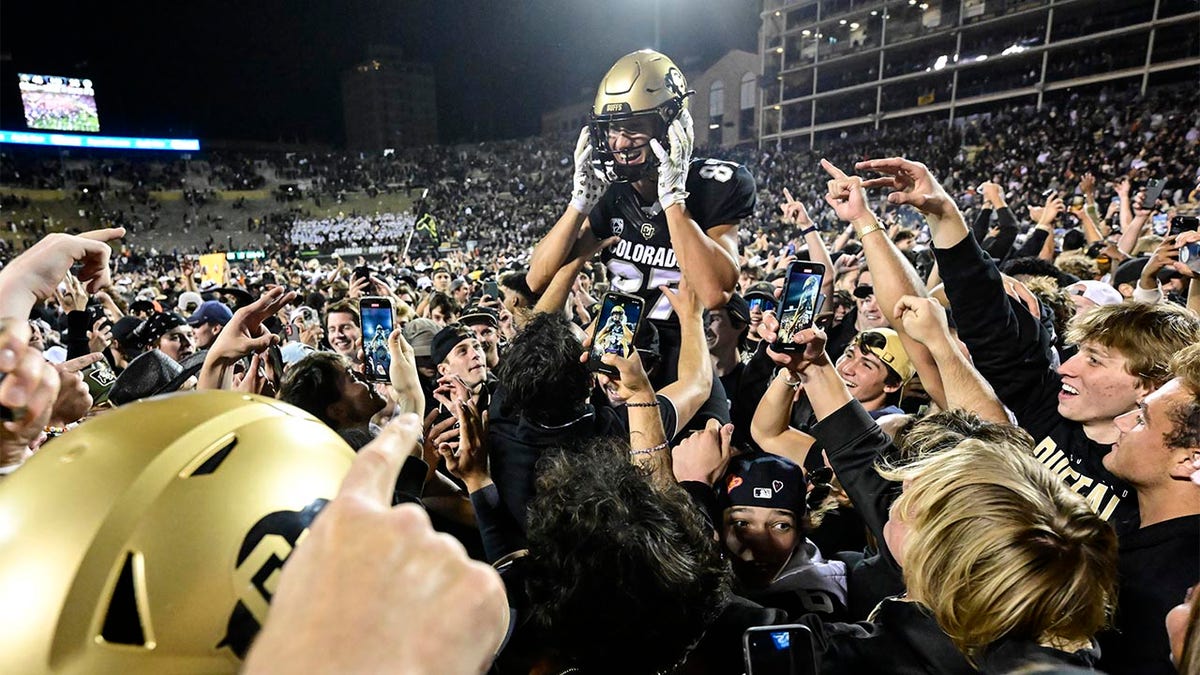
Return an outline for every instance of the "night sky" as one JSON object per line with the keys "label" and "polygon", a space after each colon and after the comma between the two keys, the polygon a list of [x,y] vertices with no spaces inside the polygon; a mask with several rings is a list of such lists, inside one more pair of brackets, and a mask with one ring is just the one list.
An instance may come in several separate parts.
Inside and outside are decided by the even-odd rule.
{"label": "night sky", "polygon": [[[364,57],[368,44],[399,45],[410,59],[435,64],[441,141],[448,142],[522,137],[538,133],[541,112],[577,100],[585,89],[591,93],[610,64],[624,53],[653,45],[655,0],[529,0],[517,2],[450,0],[343,0],[219,2],[58,2],[51,4],[5,1],[0,11],[0,127],[25,129],[17,88],[17,72],[90,77],[95,83],[102,133],[340,144],[343,140],[339,73]],[[756,52],[759,4],[756,0],[661,0],[662,50],[682,66],[707,66],[733,47]]]}

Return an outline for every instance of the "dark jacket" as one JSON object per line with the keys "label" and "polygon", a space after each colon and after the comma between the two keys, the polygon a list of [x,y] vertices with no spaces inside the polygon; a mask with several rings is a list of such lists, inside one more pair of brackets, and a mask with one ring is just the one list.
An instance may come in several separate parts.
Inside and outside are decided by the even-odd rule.
{"label": "dark jacket", "polygon": [[978,659],[978,669],[974,668],[959,651],[925,608],[917,603],[894,599],[884,601],[875,612],[874,621],[851,624],[824,623],[811,614],[799,620],[813,632],[819,672],[823,675],[882,673],[897,675],[939,674],[944,675],[983,673],[1006,674],[1032,664],[1045,664],[1090,667],[1099,655],[1092,649],[1069,654],[1020,640],[1006,640],[991,646]]}
{"label": "dark jacket", "polygon": [[1119,592],[1114,628],[1097,636],[1102,650],[1101,668],[1112,675],[1125,674],[1152,675],[1158,673],[1172,675],[1176,672],[1169,659],[1170,649],[1164,623],[1167,612],[1183,600],[1187,589],[1200,581],[1200,514],[1156,523],[1120,538],[1118,556]]}
{"label": "dark jacket", "polygon": [[[1002,262],[1012,253],[1013,245],[1019,233],[1019,229],[1016,218],[1011,209],[1006,206],[994,211],[988,208],[981,209],[978,214],[972,226],[972,232],[976,240],[980,242],[980,246],[995,260]],[[994,237],[988,235],[991,217],[994,212],[996,217],[998,234]]]}
{"label": "dark jacket", "polygon": [[904,587],[901,569],[884,545],[883,529],[891,503],[899,495],[900,485],[884,479],[875,471],[876,459],[895,452],[890,440],[859,402],[853,400],[813,426],[810,432],[824,448],[834,471],[865,525],[880,547],[880,551],[869,551],[867,556],[851,568],[848,598],[848,609],[851,617],[864,619],[877,604],[885,598],[903,593]]}

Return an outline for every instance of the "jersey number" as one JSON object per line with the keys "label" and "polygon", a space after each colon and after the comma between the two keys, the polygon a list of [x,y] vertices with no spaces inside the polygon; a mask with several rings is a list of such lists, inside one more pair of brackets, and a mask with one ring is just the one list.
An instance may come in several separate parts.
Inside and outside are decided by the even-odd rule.
{"label": "jersey number", "polygon": [[715,180],[721,183],[727,182],[734,177],[735,169],[734,165],[716,160],[709,159],[700,169],[699,174],[701,178]]}
{"label": "jersey number", "polygon": [[[681,277],[681,273],[678,269],[649,268],[648,279],[643,271],[633,264],[622,260],[613,259],[608,262],[608,267],[613,276],[612,286],[623,293],[636,294],[643,290],[652,291],[663,285],[676,288]],[[647,318],[657,320],[666,320],[671,316],[672,309],[666,295],[660,293],[659,298],[647,314]]]}

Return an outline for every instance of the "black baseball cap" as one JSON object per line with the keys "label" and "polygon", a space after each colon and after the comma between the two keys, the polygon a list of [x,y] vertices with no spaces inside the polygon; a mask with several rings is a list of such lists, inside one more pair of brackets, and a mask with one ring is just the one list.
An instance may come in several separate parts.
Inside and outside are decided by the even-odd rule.
{"label": "black baseball cap", "polygon": [[761,452],[756,452],[736,457],[731,461],[719,490],[719,498],[722,508],[737,506],[755,506],[788,510],[801,517],[806,511],[807,484],[802,467],[785,458]]}
{"label": "black baseball cap", "polygon": [[489,324],[494,328],[499,328],[500,324],[498,312],[492,308],[476,305],[468,307],[460,318],[460,323],[467,326],[483,323]]}
{"label": "black baseball cap", "polygon": [[750,322],[750,309],[747,300],[737,293],[733,293],[730,299],[725,306],[726,311],[731,318],[743,325],[748,325]]}
{"label": "black baseball cap", "polygon": [[447,357],[458,343],[468,339],[475,339],[474,333],[465,326],[458,324],[454,324],[441,329],[433,338],[431,345],[431,359],[434,365],[441,364]]}

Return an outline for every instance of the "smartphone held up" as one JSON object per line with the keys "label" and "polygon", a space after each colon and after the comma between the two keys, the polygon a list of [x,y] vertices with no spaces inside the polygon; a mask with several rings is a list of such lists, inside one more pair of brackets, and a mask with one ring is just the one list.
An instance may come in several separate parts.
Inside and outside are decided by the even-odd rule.
{"label": "smartphone held up", "polygon": [[390,353],[388,347],[388,338],[394,328],[394,314],[390,299],[382,297],[363,297],[359,303],[363,344],[362,345],[366,375],[372,381],[385,382],[389,380],[390,362]]}
{"label": "smartphone held up", "polygon": [[645,301],[638,297],[610,291],[603,296],[588,361],[589,369],[612,375],[616,374],[614,369],[602,363],[602,356],[611,353],[627,359],[635,350],[634,340],[641,323]]}
{"label": "smartphone held up", "polygon": [[770,348],[777,352],[795,352],[802,351],[803,347],[792,342],[798,333],[813,326],[823,300],[821,289],[825,272],[824,265],[811,261],[794,261],[788,265],[785,281],[779,304],[779,329],[777,338]]}

